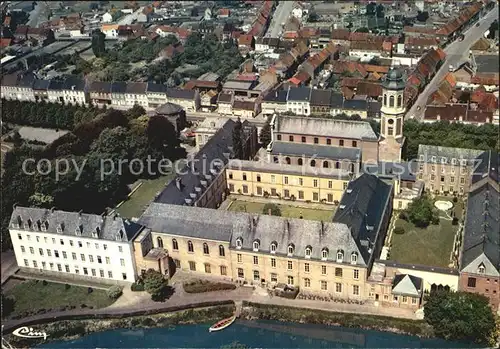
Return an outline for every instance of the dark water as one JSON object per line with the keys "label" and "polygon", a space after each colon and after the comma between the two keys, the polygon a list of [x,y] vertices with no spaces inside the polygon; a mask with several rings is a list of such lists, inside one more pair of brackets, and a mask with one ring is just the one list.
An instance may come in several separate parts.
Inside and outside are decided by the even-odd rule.
{"label": "dark water", "polygon": [[114,330],[91,334],[72,341],[49,342],[38,347],[41,348],[177,348],[181,347],[196,348],[216,348],[238,342],[252,348],[463,348],[474,347],[461,343],[450,342],[439,339],[421,339],[417,337],[374,331],[351,329],[319,325],[293,324],[282,323],[271,321],[238,321],[221,332],[208,333],[209,324],[203,325],[183,325],[166,328],[140,329],[131,330],[127,329]]}

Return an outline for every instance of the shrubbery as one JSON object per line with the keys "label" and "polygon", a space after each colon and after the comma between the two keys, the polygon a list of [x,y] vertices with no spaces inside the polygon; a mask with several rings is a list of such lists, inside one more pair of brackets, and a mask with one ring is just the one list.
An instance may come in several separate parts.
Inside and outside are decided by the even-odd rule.
{"label": "shrubbery", "polygon": [[183,285],[185,292],[190,293],[200,293],[216,291],[227,290],[233,290],[237,288],[234,284],[219,282],[213,282],[205,280],[195,280],[197,281],[183,283]]}
{"label": "shrubbery", "polygon": [[122,288],[116,285],[112,286],[107,290],[107,296],[112,299],[116,299],[120,297],[122,294]]}
{"label": "shrubbery", "polygon": [[405,233],[405,231],[403,227],[401,226],[396,226],[394,229],[394,233],[397,234],[399,234],[400,235]]}
{"label": "shrubbery", "polygon": [[136,283],[134,282],[131,286],[131,291],[136,292],[143,291],[145,290],[144,285],[143,283]]}

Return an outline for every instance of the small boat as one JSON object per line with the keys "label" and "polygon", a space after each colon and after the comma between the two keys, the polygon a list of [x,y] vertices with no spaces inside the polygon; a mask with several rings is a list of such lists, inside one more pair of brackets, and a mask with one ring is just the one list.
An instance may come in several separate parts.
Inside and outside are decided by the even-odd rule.
{"label": "small boat", "polygon": [[209,332],[213,332],[222,330],[226,328],[232,324],[236,319],[236,316],[232,316],[232,317],[224,319],[216,323],[209,328]]}

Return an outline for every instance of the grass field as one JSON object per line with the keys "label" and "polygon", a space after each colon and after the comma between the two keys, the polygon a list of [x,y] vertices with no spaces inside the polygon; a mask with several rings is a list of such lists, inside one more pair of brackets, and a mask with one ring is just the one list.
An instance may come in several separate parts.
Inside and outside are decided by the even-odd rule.
{"label": "grass field", "polygon": [[390,259],[401,263],[416,264],[435,266],[448,267],[450,254],[453,247],[454,237],[459,226],[453,225],[450,220],[441,219],[439,225],[430,225],[424,229],[415,227],[412,223],[399,219],[396,224],[402,226],[405,230],[404,234],[392,234],[392,247],[390,253]]}
{"label": "grass field", "polygon": [[73,286],[72,284],[67,290],[64,284],[54,283],[47,283],[45,286],[42,281],[34,280],[30,280],[19,283],[5,293],[6,297],[11,297],[15,299],[14,309],[10,315],[13,316],[26,312],[35,312],[41,309],[50,310],[59,310],[60,307],[67,306],[74,306],[78,308],[83,304],[97,308],[102,308],[108,306],[115,301],[108,297],[105,290],[95,289],[89,295],[87,287]]}
{"label": "grass field", "polygon": [[[331,210],[313,209],[309,208],[297,207],[289,205],[285,205],[277,204],[281,211],[282,217],[295,218],[300,218],[301,214],[303,219],[312,220],[316,220],[331,221],[332,217],[335,212],[335,208],[333,205]],[[235,200],[229,208],[230,211],[242,212],[257,213],[262,214],[265,203],[253,202],[248,202],[239,200]]]}
{"label": "grass field", "polygon": [[156,179],[148,180],[142,180],[143,183],[140,188],[135,191],[117,210],[120,215],[127,218],[138,217],[143,213],[147,205],[154,199],[155,195],[163,190],[169,182],[173,176],[163,176]]}

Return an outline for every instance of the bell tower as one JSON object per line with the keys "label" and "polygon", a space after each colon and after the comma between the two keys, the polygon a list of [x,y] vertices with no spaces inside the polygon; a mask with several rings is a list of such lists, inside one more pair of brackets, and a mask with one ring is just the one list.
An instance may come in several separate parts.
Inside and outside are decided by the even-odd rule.
{"label": "bell tower", "polygon": [[383,92],[381,112],[381,126],[379,148],[379,159],[383,161],[400,162],[402,149],[404,144],[403,127],[404,115],[406,111],[403,100],[405,84],[402,72],[392,66],[386,76],[382,84],[383,88]]}

